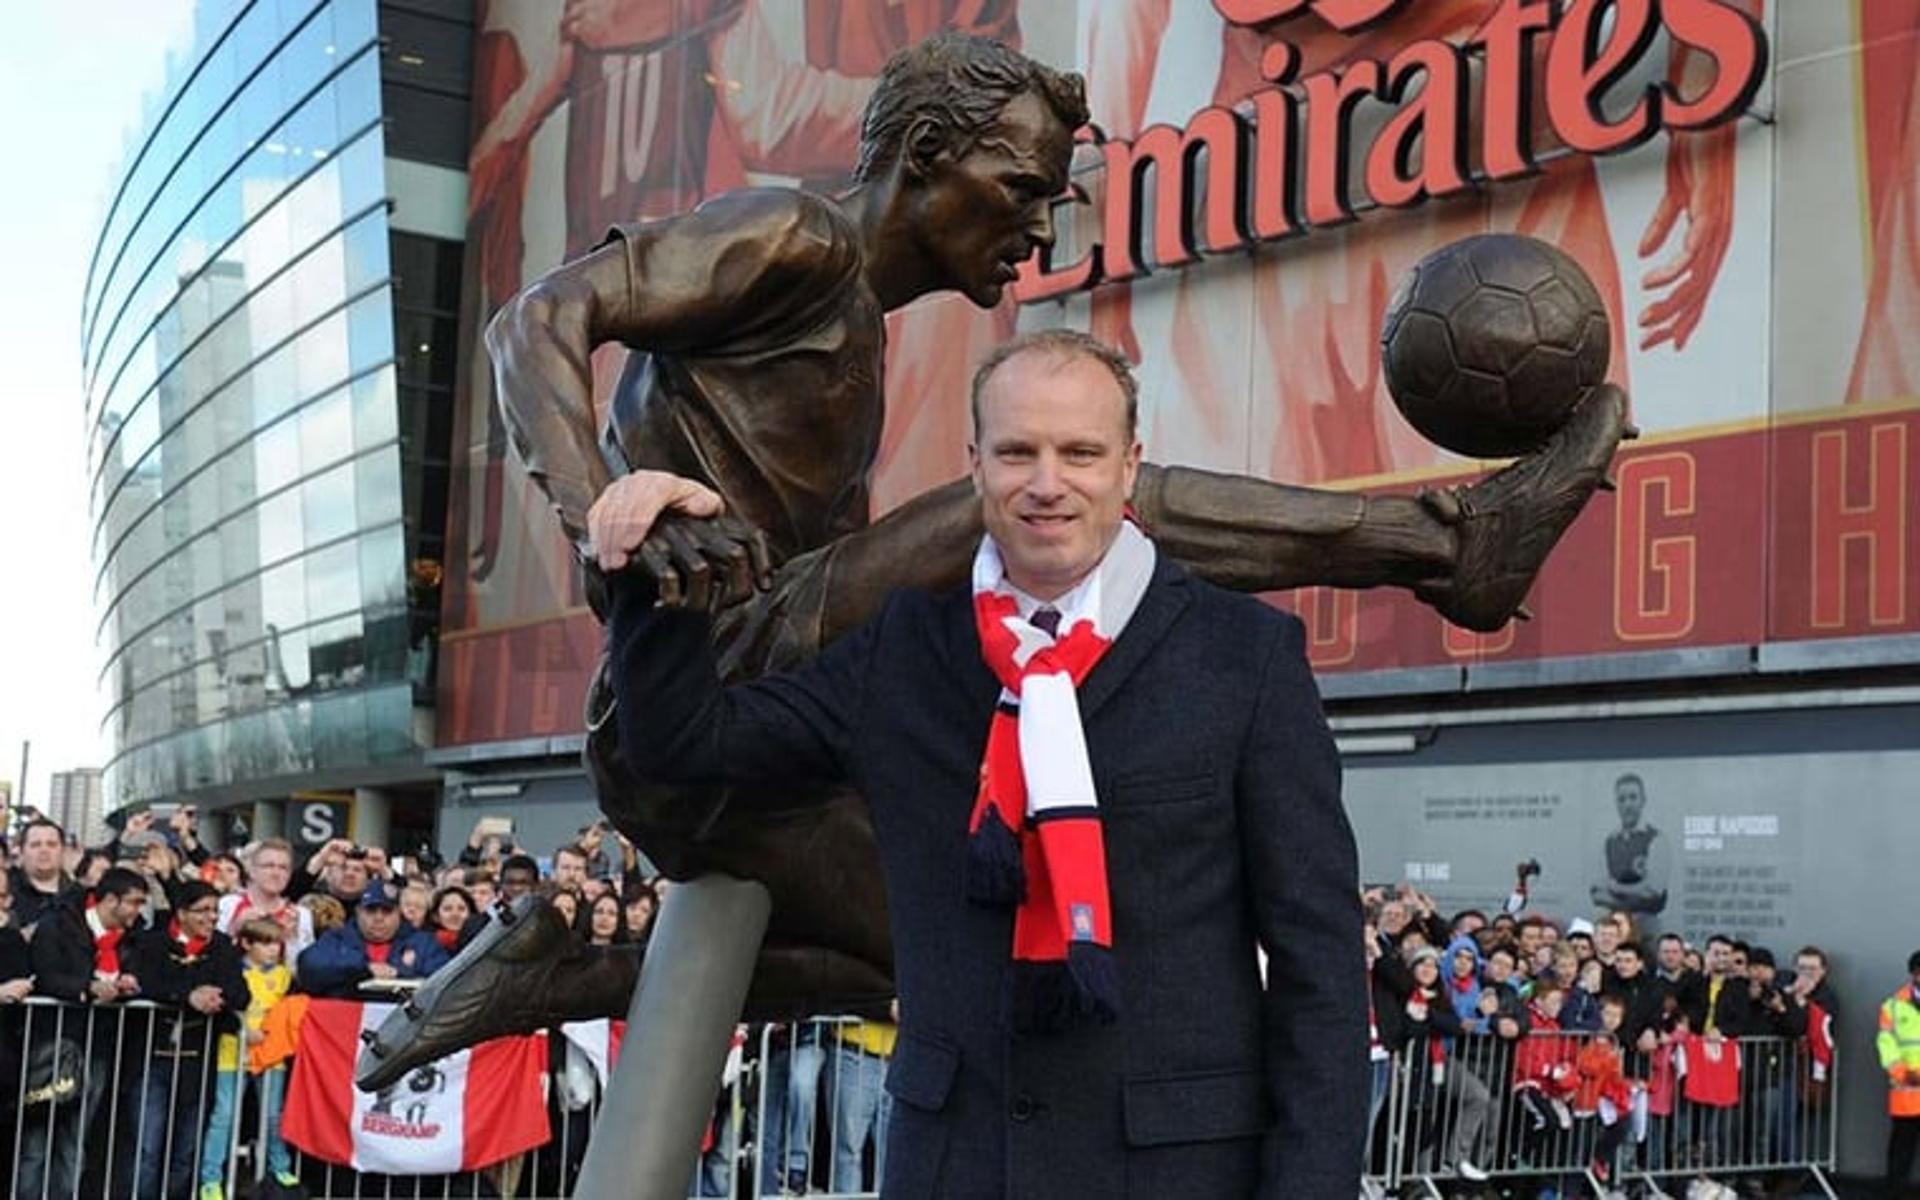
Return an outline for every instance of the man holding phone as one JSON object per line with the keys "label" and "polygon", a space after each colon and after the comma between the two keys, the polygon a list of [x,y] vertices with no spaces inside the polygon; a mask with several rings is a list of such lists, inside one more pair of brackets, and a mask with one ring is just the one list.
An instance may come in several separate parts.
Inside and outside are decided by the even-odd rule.
{"label": "man holding phone", "polygon": [[465,847],[461,850],[458,861],[464,866],[475,867],[484,865],[497,867],[501,859],[514,851],[514,820],[508,816],[488,815],[477,819]]}
{"label": "man holding phone", "polygon": [[345,838],[334,838],[326,843],[310,857],[305,867],[306,885],[295,890],[302,894],[308,891],[320,891],[336,899],[351,918],[372,876],[369,866],[367,849]]}

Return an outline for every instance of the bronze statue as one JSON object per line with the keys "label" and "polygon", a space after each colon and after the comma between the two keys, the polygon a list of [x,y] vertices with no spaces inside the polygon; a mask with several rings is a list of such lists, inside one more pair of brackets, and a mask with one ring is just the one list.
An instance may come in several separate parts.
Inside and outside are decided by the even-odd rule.
{"label": "bronze statue", "polygon": [[[503,308],[487,330],[501,404],[517,453],[549,497],[589,572],[635,565],[659,580],[663,602],[712,606],[726,675],[745,678],[795,663],[868,618],[893,589],[960,587],[983,530],[968,480],[933,491],[870,524],[867,485],[883,424],[883,314],[931,291],[957,290],[982,307],[998,303],[1019,262],[1053,241],[1052,201],[1066,189],[1073,132],[1087,120],[1083,82],[987,40],[946,33],[911,48],[890,61],[866,112],[855,188],[835,199],[782,188],[729,192],[680,217],[615,229],[602,247],[545,275]],[[1515,615],[1541,562],[1604,476],[1626,424],[1624,394],[1603,386],[1538,451],[1478,484],[1408,497],[1332,493],[1178,467],[1142,466],[1133,506],[1162,551],[1212,583],[1252,592],[1312,585],[1405,587],[1459,626],[1494,631]],[[716,870],[766,883],[775,904],[748,1011],[786,1016],[881,1004],[891,995],[891,950],[872,830],[859,796],[801,785],[781,794],[642,787],[622,777],[603,677],[590,695],[588,761],[604,811],[665,873],[680,879]],[[379,1033],[359,1080],[365,1088],[485,1037],[622,1011],[640,973],[637,954],[572,948],[557,916],[535,904],[496,926]],[[640,546],[587,545],[588,511],[613,476],[634,467],[698,478],[724,496],[732,522],[665,519]],[[594,430],[589,352],[609,340],[632,349],[603,439]]]}

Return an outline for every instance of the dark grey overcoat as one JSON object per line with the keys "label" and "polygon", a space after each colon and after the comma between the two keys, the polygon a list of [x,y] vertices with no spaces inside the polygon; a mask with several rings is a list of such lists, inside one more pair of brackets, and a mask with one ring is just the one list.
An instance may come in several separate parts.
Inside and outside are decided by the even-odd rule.
{"label": "dark grey overcoat", "polygon": [[[1069,1200],[1077,1198],[1348,1200],[1357,1193],[1367,1098],[1367,1004],[1354,840],[1340,801],[1340,767],[1306,660],[1298,619],[1198,581],[1163,559],[1133,619],[1081,687],[1080,700],[1103,821],[1123,1014],[1116,1025],[1062,1034],[1013,1036],[1005,1020],[1012,914],[972,905],[962,892],[966,834],[997,686],[980,657],[969,594],[899,593],[876,618],[798,671],[720,689],[705,616],[652,609],[650,584],[618,581],[609,637],[622,743],[640,777],[664,783],[850,780],[869,800],[885,870],[903,1027],[886,1086],[894,1099],[884,1192],[885,1200]],[[1265,986],[1256,967],[1256,943],[1271,957]]]}

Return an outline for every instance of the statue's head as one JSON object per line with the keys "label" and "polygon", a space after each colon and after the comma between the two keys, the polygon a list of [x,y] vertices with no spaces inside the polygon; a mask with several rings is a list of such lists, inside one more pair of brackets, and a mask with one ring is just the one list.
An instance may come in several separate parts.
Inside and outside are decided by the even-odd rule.
{"label": "statue's head", "polygon": [[865,111],[856,180],[870,183],[896,174],[915,234],[946,282],[983,307],[996,305],[1019,263],[1054,240],[1050,204],[1065,189],[1074,131],[1088,120],[1084,81],[1078,74],[1058,72],[990,39],[943,32],[899,53],[888,63]]}

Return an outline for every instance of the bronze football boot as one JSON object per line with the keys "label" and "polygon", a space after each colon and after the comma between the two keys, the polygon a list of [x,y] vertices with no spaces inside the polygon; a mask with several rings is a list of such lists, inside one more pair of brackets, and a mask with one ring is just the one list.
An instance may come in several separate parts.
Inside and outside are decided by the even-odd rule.
{"label": "bronze football boot", "polygon": [[1455,529],[1459,546],[1451,576],[1416,584],[1413,592],[1458,626],[1481,632],[1499,631],[1513,616],[1531,616],[1522,604],[1542,563],[1597,487],[1612,490],[1607,472],[1619,442],[1639,435],[1627,420],[1627,396],[1618,387],[1601,384],[1540,449],[1475,484],[1421,492],[1420,499],[1437,518]]}

